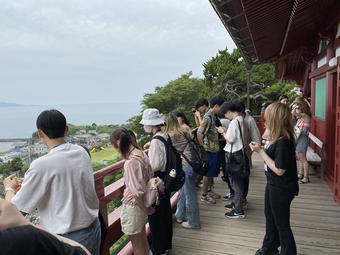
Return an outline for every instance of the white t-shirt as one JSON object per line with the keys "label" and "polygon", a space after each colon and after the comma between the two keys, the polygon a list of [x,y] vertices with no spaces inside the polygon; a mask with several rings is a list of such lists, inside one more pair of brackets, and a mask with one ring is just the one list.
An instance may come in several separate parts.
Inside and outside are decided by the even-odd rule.
{"label": "white t-shirt", "polygon": [[[238,121],[239,121],[241,128],[241,129],[244,134],[243,129],[243,117],[241,116],[237,116],[237,117],[233,119],[230,123],[227,131],[226,134],[224,134],[225,139],[229,141],[233,142],[232,148],[232,152],[235,152],[240,150],[243,148],[241,136],[239,130]],[[231,144],[229,143],[227,143],[224,149],[227,152],[231,152]]]}
{"label": "white t-shirt", "polygon": [[31,166],[25,174],[23,183],[21,188],[11,201],[21,212],[30,213],[37,208],[39,210],[40,222],[43,228],[48,231],[55,234],[64,234],[88,227],[98,216],[99,202],[95,190],[94,183],[94,179],[91,160],[85,149],[80,146],[68,143],[65,143],[51,149],[48,154],[41,157],[32,162]]}

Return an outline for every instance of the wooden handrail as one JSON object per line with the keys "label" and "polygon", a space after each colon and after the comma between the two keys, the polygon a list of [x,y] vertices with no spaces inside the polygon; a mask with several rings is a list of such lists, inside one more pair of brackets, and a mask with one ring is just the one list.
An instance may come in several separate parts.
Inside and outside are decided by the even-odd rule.
{"label": "wooden handrail", "polygon": [[120,238],[123,234],[121,230],[120,221],[120,208],[115,208],[109,215],[107,209],[107,204],[123,194],[124,188],[124,182],[123,178],[120,179],[111,184],[106,187],[104,185],[104,177],[108,175],[116,172],[122,169],[124,164],[124,159],[110,166],[104,168],[94,173],[95,186],[100,205],[99,211],[104,229],[103,228],[102,234],[101,255],[109,255],[109,251],[112,244]]}

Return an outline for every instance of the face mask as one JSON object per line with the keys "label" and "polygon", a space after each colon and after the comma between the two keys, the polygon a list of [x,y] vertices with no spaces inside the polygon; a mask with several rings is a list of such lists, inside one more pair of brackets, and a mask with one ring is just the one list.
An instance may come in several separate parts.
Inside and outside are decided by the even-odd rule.
{"label": "face mask", "polygon": [[142,126],[144,127],[144,131],[147,133],[151,133],[152,131],[152,126],[146,125]]}

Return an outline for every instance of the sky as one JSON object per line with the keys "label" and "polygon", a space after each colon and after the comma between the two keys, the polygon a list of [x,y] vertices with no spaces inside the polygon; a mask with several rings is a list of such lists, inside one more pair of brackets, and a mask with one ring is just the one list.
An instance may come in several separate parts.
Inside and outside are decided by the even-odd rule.
{"label": "sky", "polygon": [[202,77],[202,64],[222,49],[233,50],[235,46],[208,0],[86,0],[0,0],[0,102],[9,102],[40,105],[49,104],[71,104],[123,102],[140,102],[145,93],[153,92],[156,86],[161,86],[192,70],[194,76]]}

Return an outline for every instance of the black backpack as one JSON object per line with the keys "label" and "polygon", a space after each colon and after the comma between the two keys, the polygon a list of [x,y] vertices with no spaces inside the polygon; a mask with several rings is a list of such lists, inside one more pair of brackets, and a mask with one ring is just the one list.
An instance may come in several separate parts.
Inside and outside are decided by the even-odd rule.
{"label": "black backpack", "polygon": [[[182,167],[182,162],[180,153],[176,150],[172,144],[170,137],[169,136],[167,140],[163,137],[158,135],[151,138],[154,139],[158,139],[164,144],[166,152],[166,167],[164,179],[165,187],[165,189],[171,192],[175,192],[179,190],[184,185],[185,179],[185,174]],[[172,169],[176,171],[174,176]]]}
{"label": "black backpack", "polygon": [[184,158],[189,164],[197,174],[204,176],[206,175],[208,168],[208,159],[207,154],[205,150],[202,145],[198,142],[197,138],[194,134],[193,138],[186,135],[184,135],[187,141],[188,141],[188,145],[190,149],[191,155],[191,160],[189,160],[183,153],[182,155]]}

